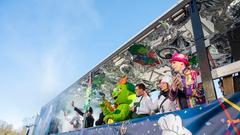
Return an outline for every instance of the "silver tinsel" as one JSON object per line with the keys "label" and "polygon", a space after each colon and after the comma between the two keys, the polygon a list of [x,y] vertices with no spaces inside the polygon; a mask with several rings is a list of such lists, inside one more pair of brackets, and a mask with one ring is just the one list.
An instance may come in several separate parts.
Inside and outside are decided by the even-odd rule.
{"label": "silver tinsel", "polygon": [[235,23],[240,22],[240,0],[234,0],[228,7],[228,12],[230,16],[234,21]]}

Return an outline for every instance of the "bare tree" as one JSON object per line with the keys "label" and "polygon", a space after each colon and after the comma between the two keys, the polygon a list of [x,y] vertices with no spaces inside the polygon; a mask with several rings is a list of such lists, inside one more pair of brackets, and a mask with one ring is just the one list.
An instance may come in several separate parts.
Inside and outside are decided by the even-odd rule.
{"label": "bare tree", "polygon": [[23,128],[19,131],[14,130],[12,125],[7,123],[7,122],[0,120],[0,135],[25,135],[25,129]]}

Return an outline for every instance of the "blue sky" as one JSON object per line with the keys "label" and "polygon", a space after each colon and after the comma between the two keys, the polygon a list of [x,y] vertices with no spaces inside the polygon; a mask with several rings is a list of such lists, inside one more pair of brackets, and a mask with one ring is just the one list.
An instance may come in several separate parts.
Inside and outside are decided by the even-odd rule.
{"label": "blue sky", "polygon": [[34,115],[40,111],[41,107],[74,82],[102,60],[118,48],[123,43],[138,32],[157,17],[161,15],[174,5],[179,0],[153,0],[149,1],[145,0],[88,0],[0,0],[0,94],[0,119],[13,124],[16,129],[22,125],[22,118]]}

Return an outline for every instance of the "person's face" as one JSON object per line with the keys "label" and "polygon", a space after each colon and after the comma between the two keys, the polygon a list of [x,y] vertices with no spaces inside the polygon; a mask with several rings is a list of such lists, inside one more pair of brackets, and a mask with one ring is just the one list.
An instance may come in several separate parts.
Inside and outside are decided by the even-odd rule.
{"label": "person's face", "polygon": [[142,96],[143,94],[143,90],[137,86],[135,89],[136,96]]}
{"label": "person's face", "polygon": [[171,64],[172,69],[176,72],[181,73],[185,66],[185,64],[183,62],[173,61]]}
{"label": "person's face", "polygon": [[165,82],[161,82],[159,85],[161,91],[165,91],[164,92],[168,91],[168,84]]}

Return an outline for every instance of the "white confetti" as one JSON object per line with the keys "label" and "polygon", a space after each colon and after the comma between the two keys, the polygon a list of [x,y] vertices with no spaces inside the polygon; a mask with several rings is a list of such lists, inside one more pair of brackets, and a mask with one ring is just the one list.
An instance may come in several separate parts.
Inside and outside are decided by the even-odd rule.
{"label": "white confetti", "polygon": [[225,123],[225,119],[223,117],[220,121],[223,123]]}

